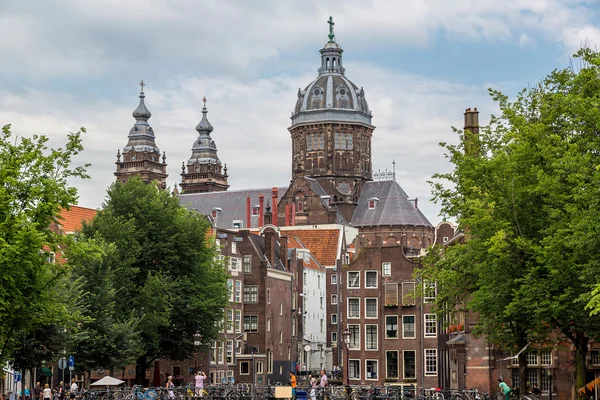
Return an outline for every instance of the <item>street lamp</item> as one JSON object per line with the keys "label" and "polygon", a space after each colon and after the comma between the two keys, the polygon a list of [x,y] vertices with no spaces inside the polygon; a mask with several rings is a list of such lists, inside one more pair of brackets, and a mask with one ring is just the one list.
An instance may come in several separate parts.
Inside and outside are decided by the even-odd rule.
{"label": "street lamp", "polygon": [[351,334],[349,330],[346,328],[342,334],[343,339],[345,346],[345,363],[344,367],[345,377],[345,384],[348,389],[349,385],[349,346],[351,338]]}
{"label": "street lamp", "polygon": [[198,358],[199,348],[201,344],[202,340],[202,335],[198,332],[197,332],[193,335],[194,352],[195,356],[194,359],[194,374],[197,374],[198,370]]}
{"label": "street lamp", "polygon": [[549,400],[552,400],[553,385],[554,371],[554,366],[552,365],[548,365],[545,369],[548,378],[549,384]]}

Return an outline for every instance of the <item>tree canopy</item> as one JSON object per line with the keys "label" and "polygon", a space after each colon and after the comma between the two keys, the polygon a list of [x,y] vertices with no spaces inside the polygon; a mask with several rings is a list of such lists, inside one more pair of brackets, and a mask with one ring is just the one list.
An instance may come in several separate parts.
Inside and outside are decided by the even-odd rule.
{"label": "tree canopy", "polygon": [[597,338],[600,331],[600,285],[599,275],[600,235],[600,77],[600,54],[589,49],[582,49],[574,57],[579,66],[553,71],[538,84],[525,89],[512,101],[499,91],[489,90],[500,111],[480,133],[456,131],[462,139],[459,145],[442,143],[455,169],[450,173],[436,175],[433,187],[435,199],[441,203],[443,214],[457,220],[466,237],[465,242],[431,252],[422,273],[440,284],[439,305],[449,309],[465,308],[478,313],[476,329],[507,350],[515,350],[527,343],[542,345],[559,333],[559,338],[570,340],[576,349],[576,374],[578,387],[585,385],[585,359],[589,338]]}

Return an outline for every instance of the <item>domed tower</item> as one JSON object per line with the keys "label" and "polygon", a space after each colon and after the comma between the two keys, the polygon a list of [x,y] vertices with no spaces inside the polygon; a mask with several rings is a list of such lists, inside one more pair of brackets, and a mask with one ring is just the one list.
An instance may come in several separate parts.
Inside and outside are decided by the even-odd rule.
{"label": "domed tower", "polygon": [[150,112],[147,108],[144,101],[145,96],[144,89],[145,84],[142,80],[140,83],[141,88],[139,96],[140,100],[138,107],[134,110],[132,114],[136,121],[130,131],[128,137],[128,144],[123,148],[122,155],[119,150],[117,154],[116,170],[115,175],[118,181],[125,182],[132,176],[139,175],[143,181],[148,183],[154,180],[158,181],[159,185],[162,189],[166,189],[166,180],[168,176],[166,169],[166,156],[163,151],[162,162],[159,148],[155,145],[155,138],[154,131],[147,121],[151,116]]}
{"label": "domed tower", "polygon": [[293,143],[292,175],[295,177],[304,175],[316,179],[330,197],[330,204],[337,205],[348,220],[360,195],[364,182],[372,179],[371,141],[372,133],[375,127],[371,124],[372,116],[366,100],[364,90],[346,78],[342,59],[343,49],[335,40],[332,17],[328,19],[329,27],[329,40],[321,50],[321,65],[318,71],[318,77],[303,90],[299,89],[297,102],[291,118],[292,124],[289,129]]}
{"label": "domed tower", "polygon": [[190,158],[187,162],[187,173],[185,163],[182,164],[182,171],[181,175],[182,179],[181,186],[183,193],[198,193],[207,192],[226,191],[229,186],[227,182],[228,177],[226,163],[223,169],[220,160],[217,155],[217,148],[214,141],[210,135],[214,128],[207,119],[206,97],[203,98],[204,105],[202,111],[203,114],[201,122],[195,127],[199,135],[192,147],[192,154]]}

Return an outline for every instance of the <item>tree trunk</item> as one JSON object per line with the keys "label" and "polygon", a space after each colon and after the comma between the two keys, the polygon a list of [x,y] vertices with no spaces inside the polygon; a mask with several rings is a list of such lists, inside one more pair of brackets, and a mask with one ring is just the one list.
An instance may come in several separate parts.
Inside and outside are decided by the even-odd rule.
{"label": "tree trunk", "polygon": [[136,384],[140,385],[144,385],[145,375],[146,377],[146,371],[148,367],[147,364],[147,358],[145,355],[137,358],[136,363],[136,375],[135,380]]}
{"label": "tree trunk", "polygon": [[[575,358],[575,383],[576,381],[575,390],[577,390],[586,385],[586,357],[587,355],[589,338],[583,333],[577,333],[575,337],[577,338],[575,345],[576,349]],[[578,396],[582,398],[586,396]]]}
{"label": "tree trunk", "polygon": [[518,355],[519,367],[519,389],[518,396],[522,396],[528,392],[527,371],[527,354],[524,350]]}

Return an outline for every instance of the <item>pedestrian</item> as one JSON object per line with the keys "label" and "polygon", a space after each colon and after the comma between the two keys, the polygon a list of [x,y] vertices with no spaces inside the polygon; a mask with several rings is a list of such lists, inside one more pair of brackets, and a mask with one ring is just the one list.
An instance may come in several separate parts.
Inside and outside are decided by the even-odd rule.
{"label": "pedestrian", "polygon": [[41,400],[42,388],[41,390],[40,382],[36,382],[36,384],[33,390],[33,396],[34,400]]}
{"label": "pedestrian", "polygon": [[205,372],[201,371],[197,371],[196,375],[195,376],[195,390],[196,396],[202,397],[203,395],[204,381],[206,378]]}
{"label": "pedestrian", "polygon": [[78,390],[78,386],[74,377],[71,382],[70,391],[70,399],[74,399]]}
{"label": "pedestrian", "polygon": [[538,385],[534,383],[533,386],[532,390],[532,394],[536,395],[537,396],[541,395],[541,391],[538,386]]}
{"label": "pedestrian", "polygon": [[510,394],[512,391],[512,389],[504,382],[502,378],[498,378],[499,386],[502,392],[505,397],[505,400],[509,400]]}
{"label": "pedestrian", "polygon": [[296,393],[297,381],[296,377],[291,370],[289,373],[290,376],[289,379],[290,384],[292,388],[292,399],[295,399],[296,397]]}
{"label": "pedestrian", "polygon": [[166,388],[168,395],[169,398],[171,399],[175,397],[173,391],[174,385],[172,381],[172,376],[169,376],[166,384]]}
{"label": "pedestrian", "polygon": [[311,390],[310,393],[311,400],[316,400],[317,381],[315,375],[312,375],[310,381]]}
{"label": "pedestrian", "polygon": [[328,386],[328,378],[326,374],[325,370],[321,370],[321,375],[320,382],[319,386],[325,388]]}
{"label": "pedestrian", "polygon": [[60,400],[64,400],[64,390],[65,392],[64,382],[62,381],[61,380],[57,389],[58,399]]}
{"label": "pedestrian", "polygon": [[30,394],[31,394],[29,389],[26,385],[24,392],[24,396],[26,400],[30,400]]}
{"label": "pedestrian", "polygon": [[45,384],[44,386],[43,395],[43,399],[46,400],[50,400],[52,397],[52,393],[51,389],[50,389],[48,384]]}

